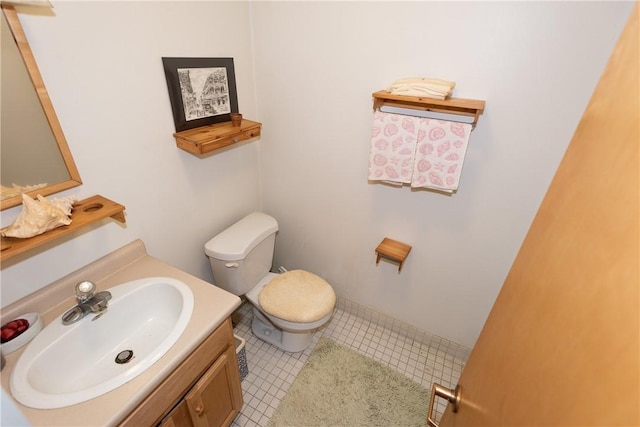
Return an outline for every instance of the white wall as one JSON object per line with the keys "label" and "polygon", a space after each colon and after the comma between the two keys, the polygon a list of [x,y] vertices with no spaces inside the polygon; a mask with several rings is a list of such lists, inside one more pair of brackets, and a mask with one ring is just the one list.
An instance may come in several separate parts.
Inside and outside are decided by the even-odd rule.
{"label": "white wall", "polygon": [[[81,199],[98,193],[126,206],[126,227],[110,220],[81,232],[63,243],[57,243],[29,258],[4,263],[1,273],[2,306],[8,304],[137,238],[144,240],[150,254],[207,280],[213,280],[203,246],[207,240],[242,215],[259,208],[258,179],[258,142],[252,142],[200,159],[177,148],[172,135],[175,131],[161,57],[234,57],[240,109],[249,117],[256,116],[249,9],[249,4],[238,2],[54,2],[53,16],[19,14],[83,180],[83,185],[64,194],[77,194]],[[22,208],[2,212],[2,225],[10,223]]]}
{"label": "white wall", "polygon": [[[277,2],[259,2],[252,5],[259,118],[265,123],[261,144],[261,193],[265,210],[279,219],[281,228],[275,260],[289,268],[306,268],[330,280],[339,295],[468,346],[473,345],[633,5],[629,3],[545,2]],[[384,88],[396,79],[413,76],[440,77],[458,82],[453,96],[486,100],[486,110],[471,137],[458,193],[452,196],[367,183],[368,151],[372,117],[371,93]],[[376,267],[374,249],[385,236],[411,244],[413,248],[400,275],[395,265],[382,262]]]}
{"label": "white wall", "polygon": [[[127,226],[108,221],[39,251],[36,255],[2,265],[0,289],[3,307],[136,238],[144,239],[151,254],[208,281],[212,278],[202,247],[206,240],[241,216],[261,206],[281,222],[275,261],[290,268],[304,267],[329,279],[340,295],[468,346],[473,344],[633,4],[611,3],[297,2],[55,2],[55,17],[20,15],[85,184],[62,194],[103,195],[127,206]],[[452,197],[367,183],[368,142],[371,124],[371,94],[398,78],[415,75],[434,76],[458,81],[455,96],[487,100],[487,108],[471,138],[459,192]],[[240,108],[246,116],[264,122],[261,141],[248,143],[201,160],[176,148],[172,134],[174,130],[161,60],[162,56],[234,57]],[[374,248],[385,235],[414,245],[401,274],[388,262],[375,266]],[[2,211],[2,225],[8,225],[20,210]]]}

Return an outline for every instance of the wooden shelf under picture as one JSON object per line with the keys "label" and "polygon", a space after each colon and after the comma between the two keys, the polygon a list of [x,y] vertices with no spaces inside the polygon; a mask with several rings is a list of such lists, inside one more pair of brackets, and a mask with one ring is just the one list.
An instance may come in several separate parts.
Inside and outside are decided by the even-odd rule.
{"label": "wooden shelf under picture", "polygon": [[242,141],[260,136],[262,123],[243,119],[240,126],[233,126],[231,121],[208,125],[196,128],[174,133],[174,136],[178,147],[194,155],[202,155]]}

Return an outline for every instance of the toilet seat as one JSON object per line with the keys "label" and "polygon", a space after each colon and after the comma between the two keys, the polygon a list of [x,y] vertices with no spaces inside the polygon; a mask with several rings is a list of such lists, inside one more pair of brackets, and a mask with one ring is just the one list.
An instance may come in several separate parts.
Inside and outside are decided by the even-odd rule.
{"label": "toilet seat", "polygon": [[303,323],[311,323],[323,319],[332,312],[336,301],[335,293],[330,284],[320,277],[304,270],[292,270],[276,276],[261,289],[259,296],[259,303],[264,312],[290,322]]}

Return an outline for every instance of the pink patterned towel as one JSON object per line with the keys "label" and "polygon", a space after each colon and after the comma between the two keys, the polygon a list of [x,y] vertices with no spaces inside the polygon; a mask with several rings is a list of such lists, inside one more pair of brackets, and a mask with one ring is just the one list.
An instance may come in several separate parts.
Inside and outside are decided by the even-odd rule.
{"label": "pink patterned towel", "polygon": [[472,124],[445,121],[423,118],[420,121],[419,132],[413,174],[411,182],[411,187],[425,187],[447,192],[452,192],[457,190]]}
{"label": "pink patterned towel", "polygon": [[389,181],[393,183],[411,183],[414,166],[414,159],[418,137],[418,128],[421,118],[377,111],[374,114],[371,144],[368,180]]}

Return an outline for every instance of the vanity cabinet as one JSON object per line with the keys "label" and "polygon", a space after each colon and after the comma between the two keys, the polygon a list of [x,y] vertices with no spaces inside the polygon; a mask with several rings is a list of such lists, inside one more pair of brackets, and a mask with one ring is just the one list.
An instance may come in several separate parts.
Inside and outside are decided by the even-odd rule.
{"label": "vanity cabinet", "polygon": [[159,425],[165,427],[209,427],[228,426],[239,412],[243,403],[239,372],[234,345],[233,331],[230,318],[227,318],[223,324],[219,327],[163,382],[122,422],[119,426],[146,426]]}

